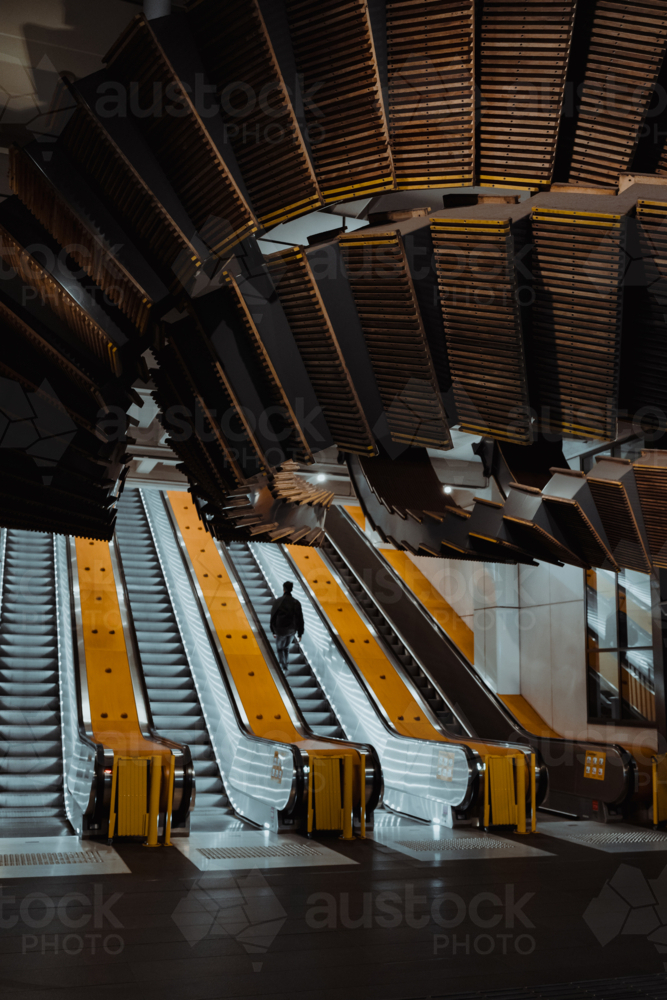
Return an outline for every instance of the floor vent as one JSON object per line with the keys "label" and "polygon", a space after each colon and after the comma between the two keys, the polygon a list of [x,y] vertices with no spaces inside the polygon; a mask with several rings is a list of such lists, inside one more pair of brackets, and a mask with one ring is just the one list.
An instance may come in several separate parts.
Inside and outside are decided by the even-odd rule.
{"label": "floor vent", "polygon": [[667,835],[660,832],[641,831],[633,832],[622,832],[591,833],[573,834],[571,839],[584,844],[629,844],[652,843],[663,842],[667,841]]}
{"label": "floor vent", "polygon": [[98,863],[103,864],[109,859],[94,851],[86,851],[82,852],[52,852],[23,854],[23,853],[0,854],[0,867],[27,866],[46,866],[62,864],[91,863]]}
{"label": "floor vent", "polygon": [[246,858],[294,857],[302,857],[321,856],[322,852],[315,848],[307,845],[286,844],[275,846],[241,846],[213,848],[198,848],[198,853],[209,859]]}
{"label": "floor vent", "polygon": [[483,850],[491,848],[504,849],[516,846],[511,842],[487,838],[458,837],[438,840],[417,840],[395,841],[398,845],[417,852],[457,851],[462,850]]}
{"label": "floor vent", "polygon": [[408,998],[404,1000],[576,1000],[580,998],[584,1000],[667,1000],[667,976],[661,973],[601,980],[572,982],[559,984],[547,984],[539,986],[484,990],[457,993],[420,995]]}

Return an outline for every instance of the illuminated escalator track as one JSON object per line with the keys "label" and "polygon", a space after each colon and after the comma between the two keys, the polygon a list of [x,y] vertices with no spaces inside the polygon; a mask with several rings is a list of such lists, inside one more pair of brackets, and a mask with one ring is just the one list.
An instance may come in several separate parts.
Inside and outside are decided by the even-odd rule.
{"label": "illuminated escalator track", "polygon": [[142,732],[137,707],[117,588],[120,584],[115,578],[109,542],[77,538],[75,542],[80,599],[82,638],[84,647],[88,694],[94,739],[120,756],[160,756],[168,759],[172,753],[168,746],[146,738]]}
{"label": "illuminated escalator track", "polygon": [[382,706],[391,725],[399,734],[413,738],[450,743],[464,743],[481,755],[514,755],[517,749],[470,738],[458,739],[448,736],[428,716],[424,703],[417,693],[413,693],[384,649],[377,635],[371,630],[337,581],[335,575],[317,550],[299,546],[286,546],[290,556],[353,660],[378,702]]}
{"label": "illuminated escalator track", "polygon": [[297,728],[264,656],[248,616],[212,537],[203,527],[190,496],[186,493],[171,491],[168,497],[195,576],[215,630],[249,730],[258,737],[295,745],[319,756],[349,754],[358,759],[358,750],[336,743],[329,743]]}

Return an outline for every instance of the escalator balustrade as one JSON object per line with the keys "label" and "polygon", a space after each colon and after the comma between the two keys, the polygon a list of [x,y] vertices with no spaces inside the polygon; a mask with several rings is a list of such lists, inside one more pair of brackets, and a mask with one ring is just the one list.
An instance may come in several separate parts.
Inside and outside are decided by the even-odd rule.
{"label": "escalator balustrade", "polygon": [[[299,644],[295,639],[290,646],[286,679],[295,701],[310,729],[319,736],[345,739],[345,734]],[[227,544],[227,549],[263,630],[266,639],[277,656],[277,650],[275,640],[270,631],[271,606],[276,598],[254,556],[248,543],[239,542]]]}
{"label": "escalator balustrade", "polygon": [[149,701],[155,728],[159,735],[189,746],[193,761],[196,780],[196,815],[198,819],[218,813],[230,814],[232,810],[225,791],[180,633],[139,491],[126,489],[119,503],[116,533]]}
{"label": "escalator balustrade", "polygon": [[0,625],[0,822],[5,828],[47,819],[63,823],[63,832],[67,831],[63,789],[62,744],[59,703],[58,639],[55,599],[54,537],[46,533],[7,529],[4,557]]}

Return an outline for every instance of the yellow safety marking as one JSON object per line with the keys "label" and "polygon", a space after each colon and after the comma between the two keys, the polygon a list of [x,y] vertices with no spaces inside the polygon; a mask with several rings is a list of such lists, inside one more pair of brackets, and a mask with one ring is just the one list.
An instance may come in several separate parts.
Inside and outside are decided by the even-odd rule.
{"label": "yellow safety marking", "polygon": [[652,757],[652,780],[653,802],[653,824],[655,826],[667,819],[667,758],[665,754]]}
{"label": "yellow safety marking", "polygon": [[108,542],[77,538],[75,542],[81,605],[82,625],[89,699],[93,730],[95,740],[121,755],[170,755],[170,748],[144,738],[140,730],[125,639]]}
{"label": "yellow safety marking", "polygon": [[294,743],[301,741],[302,737],[294,727],[272,675],[265,661],[246,614],[211,535],[203,527],[191,497],[188,493],[172,491],[167,494],[231,674],[246,712],[251,731],[259,736],[281,742]]}
{"label": "yellow safety marking", "polygon": [[[144,757],[140,758],[122,758],[116,758],[115,764],[118,769],[117,782],[117,836],[145,836],[148,831],[148,814],[147,810],[148,790],[148,759]],[[155,795],[159,803],[160,782],[151,782],[151,793]],[[157,830],[157,814],[154,821]]]}
{"label": "yellow safety marking", "polygon": [[322,609],[340,636],[341,640],[380,703],[384,708],[394,728],[402,735],[432,740],[445,741],[443,735],[425,718],[423,707],[416,702],[375,638],[369,630],[334,579],[317,551],[303,546],[287,546],[290,555],[315,595]]}
{"label": "yellow safety marking", "polygon": [[417,598],[441,626],[450,638],[472,664],[474,661],[474,633],[427,578],[410,559],[407,553],[392,549],[379,549],[378,552],[387,560]]}
{"label": "yellow safety marking", "polygon": [[203,528],[190,495],[179,491],[171,491],[167,494],[230,672],[248,719],[248,723],[253,733],[266,739],[295,744],[318,754],[349,753],[358,758],[357,750],[314,738],[305,740],[293,725],[281,694],[264,658],[247,616],[211,535]]}
{"label": "yellow safety marking", "polygon": [[482,755],[492,753],[497,755],[514,754],[515,750],[509,748],[490,746],[480,740],[448,739],[425,718],[423,706],[415,700],[401,676],[386,655],[379,643],[351,604],[316,550],[290,544],[287,548],[295,564],[315,595],[323,611],[338,633],[347,651],[385,711],[392,725],[400,735],[449,743],[466,744]]}

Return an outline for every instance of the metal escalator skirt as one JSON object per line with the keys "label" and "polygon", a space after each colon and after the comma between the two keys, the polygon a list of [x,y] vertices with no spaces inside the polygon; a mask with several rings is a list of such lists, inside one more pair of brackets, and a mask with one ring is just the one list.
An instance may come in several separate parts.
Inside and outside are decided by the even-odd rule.
{"label": "metal escalator skirt", "polygon": [[[146,490],[142,495],[174,613],[191,668],[192,675],[227,794],[236,812],[257,825],[277,828],[277,814],[293,802],[296,780],[291,750],[283,744],[250,736],[242,727],[237,709],[233,702],[230,687],[223,678],[219,659],[220,653],[215,647],[203,600],[197,593],[187,567],[184,545],[168,512],[168,498],[158,491]],[[280,782],[271,777],[276,752],[282,761],[283,771]]]}
{"label": "metal escalator skirt", "polygon": [[358,672],[341,650],[335,629],[318,610],[314,597],[280,546],[252,543],[252,549],[269,582],[274,589],[286,579],[294,582],[294,596],[302,602],[305,626],[303,648],[319,682],[350,740],[371,743],[377,752],[383,769],[385,803],[395,810],[428,820],[439,819],[448,814],[449,808],[463,807],[469,800],[476,777],[476,756],[459,745],[419,740],[399,735],[391,728],[387,717]]}

